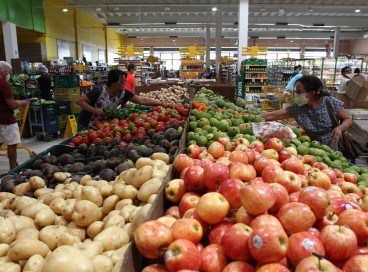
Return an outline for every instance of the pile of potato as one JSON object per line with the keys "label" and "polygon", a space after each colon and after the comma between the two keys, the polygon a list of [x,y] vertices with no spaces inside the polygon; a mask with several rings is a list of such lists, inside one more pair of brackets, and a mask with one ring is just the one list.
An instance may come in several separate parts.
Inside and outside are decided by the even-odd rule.
{"label": "pile of potato", "polygon": [[178,103],[178,101],[180,101],[184,99],[189,99],[189,94],[187,88],[179,86],[173,85],[173,86],[166,88],[162,88],[159,90],[151,91],[147,93],[141,93],[138,95],[151,98],[164,102],[162,103]]}
{"label": "pile of potato", "polygon": [[[53,189],[46,188],[44,179],[37,177],[31,177],[28,182],[17,185],[12,193],[0,192],[0,271],[5,272],[27,271],[32,272],[63,272],[67,271],[80,272],[101,272],[120,271],[124,255],[129,245],[135,230],[140,224],[147,220],[153,203],[164,182],[164,180],[171,168],[168,155],[163,153],[156,153],[150,158],[141,158],[136,162],[135,167],[124,171],[112,181],[94,180],[88,175],[83,176],[79,184],[71,181],[69,173],[54,173],[61,182]],[[36,198],[23,195],[32,190]]]}

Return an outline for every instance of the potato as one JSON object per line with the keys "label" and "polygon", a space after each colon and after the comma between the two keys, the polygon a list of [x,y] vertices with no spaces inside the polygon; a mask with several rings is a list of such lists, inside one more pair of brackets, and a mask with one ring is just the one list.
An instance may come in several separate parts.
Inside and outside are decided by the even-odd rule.
{"label": "potato", "polygon": [[99,189],[100,193],[103,198],[106,198],[113,195],[113,186],[109,184],[106,184],[102,186]]}
{"label": "potato", "polygon": [[116,250],[110,250],[108,251],[104,251],[102,254],[102,255],[107,257],[111,259],[112,256],[115,251]]}
{"label": "potato", "polygon": [[105,223],[112,217],[116,215],[119,215],[120,213],[120,211],[116,210],[112,210],[114,211],[111,211],[108,215],[104,217],[102,221]]}
{"label": "potato", "polygon": [[130,243],[127,243],[127,244],[120,248],[114,251],[111,257],[112,258],[110,258],[114,265],[120,261],[124,258],[125,253],[129,247],[130,245]]}
{"label": "potato", "polygon": [[63,198],[59,197],[52,200],[52,201],[49,205],[49,206],[55,214],[60,215],[61,215],[64,208],[66,204],[66,200]]}
{"label": "potato", "polygon": [[66,172],[55,172],[53,176],[54,179],[59,182],[64,182],[69,178],[71,177],[71,174]]}
{"label": "potato", "polygon": [[64,272],[68,271],[89,272],[95,272],[92,262],[82,253],[77,249],[71,246],[64,245],[60,247],[53,251],[47,259],[43,268],[42,272]]}
{"label": "potato", "polygon": [[36,202],[26,207],[22,210],[21,215],[26,216],[30,218],[34,219],[36,215],[40,210],[45,209],[51,209],[48,206],[43,203],[39,202]]}
{"label": "potato", "polygon": [[57,184],[54,189],[55,191],[59,191],[64,190],[64,189],[66,185],[64,184]]}
{"label": "potato", "polygon": [[73,191],[80,186],[78,183],[72,182],[68,184],[63,184],[63,186],[64,190]]}
{"label": "potato", "polygon": [[63,193],[64,193],[64,199],[69,199],[73,197],[73,192],[69,190],[64,189],[64,190],[59,191]]}
{"label": "potato", "polygon": [[26,193],[31,191],[31,187],[29,183],[27,181],[26,183],[22,183],[15,186],[13,190],[13,193],[17,196],[22,196],[26,194]]}
{"label": "potato", "polygon": [[57,246],[57,242],[60,237],[63,233],[67,232],[68,228],[64,226],[58,225],[49,225],[51,226],[47,226],[40,230],[39,236],[39,240],[43,242],[48,246],[50,250],[54,250]]}
{"label": "potato", "polygon": [[72,221],[72,216],[74,209],[74,207],[77,201],[75,200],[77,199],[67,199],[66,201],[66,205],[65,205],[63,210],[62,212],[62,216],[68,221]]}
{"label": "potato", "polygon": [[163,183],[163,179],[153,178],[144,183],[140,188],[137,194],[137,198],[141,201],[147,202],[149,198],[152,194],[157,194]]}
{"label": "potato", "polygon": [[16,203],[17,203],[16,201],[18,200],[19,196],[16,196],[16,197],[9,199],[6,200],[4,208],[7,209],[9,209],[13,211],[16,211]]}
{"label": "potato", "polygon": [[[107,214],[111,211],[115,209],[115,207],[119,201],[121,199],[116,195],[112,195],[110,196],[109,196],[104,200],[102,208],[102,212],[103,214]],[[112,185],[111,188],[113,188]]]}
{"label": "potato", "polygon": [[86,186],[87,181],[92,180],[92,177],[89,175],[84,175],[80,180],[80,184],[84,186],[85,184]]}
{"label": "potato", "polygon": [[34,191],[41,188],[45,187],[45,183],[44,179],[40,178],[42,177],[35,176],[31,176],[33,177],[30,177],[28,182],[29,182],[31,189],[32,190]]}
{"label": "potato", "polygon": [[131,199],[133,200],[137,198],[137,192],[138,192],[136,188],[134,186],[130,185],[126,185],[120,195],[121,195],[121,198],[126,199]]}
{"label": "potato", "polygon": [[137,207],[137,208],[131,211],[128,218],[128,222],[132,222],[134,219],[134,218],[138,212],[142,207]]}
{"label": "potato", "polygon": [[128,205],[124,207],[123,207],[121,211],[120,212],[120,216],[121,214],[124,218],[126,222],[129,222],[129,217],[131,212],[132,213],[136,208],[137,210],[137,207],[133,205]]}
{"label": "potato", "polygon": [[147,221],[147,219],[152,207],[152,204],[146,204],[145,206],[141,208],[134,218],[134,219],[131,223],[131,229],[133,235],[137,227],[143,223],[143,222]]}
{"label": "potato", "polygon": [[8,209],[2,209],[4,210],[0,210],[0,217],[7,217],[14,216],[17,214],[13,211]]}
{"label": "potato", "polygon": [[5,243],[1,243],[3,244],[0,244],[0,257],[2,257],[6,255],[9,249],[9,245]]}
{"label": "potato", "polygon": [[125,224],[125,218],[120,215],[116,215],[111,217],[106,221],[104,228],[105,229],[112,226],[117,226],[121,228],[123,228]]}
{"label": "potato", "polygon": [[80,237],[73,235],[69,233],[62,233],[57,242],[57,247],[59,247],[63,245],[69,245],[71,246],[75,244],[76,243],[80,243],[81,241]]}
{"label": "potato", "polygon": [[107,257],[102,255],[97,255],[92,258],[92,262],[93,266],[95,269],[95,271],[102,272],[111,272],[111,271],[113,268],[113,263],[111,259]]}
{"label": "potato", "polygon": [[103,246],[102,242],[98,241],[91,241],[93,242],[85,243],[77,243],[72,246],[80,250],[85,256],[89,258],[93,258],[95,256],[99,255],[103,253]]}
{"label": "potato", "polygon": [[84,241],[86,237],[86,229],[82,227],[77,226],[75,223],[76,222],[70,222],[67,226],[67,232],[71,234],[79,237],[81,241]]}
{"label": "potato", "polygon": [[32,255],[38,254],[44,257],[48,254],[49,250],[49,247],[44,243],[38,240],[26,239],[22,239],[20,240],[16,240],[11,246],[9,250],[7,255],[10,261],[28,260]]}
{"label": "potato", "polygon": [[56,216],[54,223],[54,225],[58,225],[67,226],[69,223],[64,217],[60,216]]}
{"label": "potato", "polygon": [[86,227],[95,221],[97,221],[101,219],[102,213],[101,211],[96,204],[90,201],[86,200],[81,200],[76,203],[76,204],[74,208],[74,211],[72,215],[72,218],[76,225],[82,227]]}
{"label": "potato", "polygon": [[100,192],[97,188],[90,186],[84,186],[81,191],[81,200],[87,200],[94,203],[95,204],[99,207],[101,207],[103,202],[103,199]]}
{"label": "potato", "polygon": [[25,265],[24,266],[22,271],[25,272],[42,272],[43,267],[45,263],[45,260],[41,255],[37,254],[29,258]]}
{"label": "potato", "polygon": [[146,165],[153,166],[153,160],[149,158],[142,157],[138,159],[135,164],[136,169],[139,169]]}
{"label": "potato", "polygon": [[38,240],[39,235],[39,231],[37,229],[31,228],[27,228],[20,230],[17,234],[15,239],[18,240],[25,239],[29,239]]}
{"label": "potato", "polygon": [[148,198],[147,202],[148,204],[152,204],[156,201],[157,195],[158,194],[153,194]]}
{"label": "potato", "polygon": [[118,196],[120,197],[118,198],[123,198],[122,193],[123,195],[124,190],[127,185],[122,183],[116,183],[118,184],[114,184],[113,189],[113,193]]}
{"label": "potato", "polygon": [[9,217],[9,221],[10,219],[14,224],[17,233],[18,232],[25,228],[32,228],[37,229],[37,228],[34,222],[31,218],[25,216],[19,215],[15,216],[13,216]]}
{"label": "potato", "polygon": [[0,217],[0,243],[4,243],[9,244],[15,239],[17,231],[13,221],[8,218]]}
{"label": "potato", "polygon": [[131,185],[134,178],[135,173],[136,175],[137,169],[135,168],[131,168],[127,170],[126,170],[121,173],[120,174],[119,176],[126,184]]}
{"label": "potato", "polygon": [[110,272],[120,272],[122,268],[122,266],[123,260],[120,260],[119,262],[115,264],[112,271]]}
{"label": "potato", "polygon": [[41,189],[37,189],[34,193],[34,194],[37,199],[42,196],[42,195],[51,191],[52,191],[51,189],[47,188],[39,188]]}
{"label": "potato", "polygon": [[133,200],[129,199],[124,199],[120,201],[116,204],[115,209],[116,210],[120,210],[124,207],[128,205],[133,205]]}
{"label": "potato", "polygon": [[131,223],[126,223],[124,227],[123,226],[123,231],[124,229],[127,233],[129,237],[130,242],[132,239],[133,239],[131,229]]}
{"label": "potato", "polygon": [[82,187],[76,187],[76,189],[71,193],[74,195],[71,197],[77,200],[80,200],[81,198],[81,193]]}
{"label": "potato", "polygon": [[35,224],[38,226],[43,227],[54,224],[56,218],[56,214],[49,208],[47,209],[43,209],[39,211],[36,215],[34,219]]}
{"label": "potato", "polygon": [[0,271],[3,272],[20,272],[21,270],[21,266],[18,264],[11,262],[7,262],[3,264],[0,267]]}
{"label": "potato", "polygon": [[165,164],[170,164],[170,158],[168,154],[161,152],[156,153],[152,154],[151,159],[154,160],[160,160],[165,162]]}
{"label": "potato", "polygon": [[135,173],[131,184],[136,188],[138,189],[147,181],[152,178],[153,171],[153,167],[148,165],[141,167],[136,173]]}
{"label": "potato", "polygon": [[103,245],[104,251],[111,250],[115,250],[123,246],[128,243],[129,243],[129,237],[127,233],[121,228],[116,226],[113,226],[106,229],[105,229],[97,235],[94,239],[94,241],[101,241]]}
{"label": "potato", "polygon": [[95,186],[97,182],[98,184],[98,181],[94,180],[90,180],[86,182],[85,186]]}
{"label": "potato", "polygon": [[65,199],[65,193],[60,191],[55,191],[53,192],[47,193],[42,195],[39,199],[40,200],[45,204],[48,205],[55,199],[57,198],[61,198]]}
{"label": "potato", "polygon": [[32,204],[33,203],[37,202],[37,200],[33,198],[25,196],[21,196],[15,201],[16,209],[18,213],[21,213],[24,208]]}
{"label": "potato", "polygon": [[13,194],[8,192],[0,192],[0,201],[1,201],[5,199],[10,199],[15,197],[16,195]]}
{"label": "potato", "polygon": [[106,222],[100,221],[96,221],[94,222],[88,226],[87,231],[87,235],[92,239],[104,229],[105,223]]}

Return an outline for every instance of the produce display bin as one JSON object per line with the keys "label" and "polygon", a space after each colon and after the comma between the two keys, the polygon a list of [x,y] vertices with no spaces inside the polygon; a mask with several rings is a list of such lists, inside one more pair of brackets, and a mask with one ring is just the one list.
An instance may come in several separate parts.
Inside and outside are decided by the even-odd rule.
{"label": "produce display bin", "polygon": [[8,174],[18,174],[22,172],[22,170],[29,168],[30,168],[35,160],[39,159],[40,154],[37,155],[37,156],[30,159],[14,168],[9,171]]}
{"label": "produce display bin", "polygon": [[57,88],[72,88],[79,87],[80,85],[80,79],[79,75],[68,75],[66,76],[53,76],[54,87]]}
{"label": "produce display bin", "polygon": [[35,132],[42,132],[42,126],[44,129],[45,133],[49,133],[58,132],[59,130],[58,119],[55,115],[55,117],[44,117],[44,124],[41,124],[41,120],[40,119],[40,123],[32,123],[32,130]]}
{"label": "produce display bin", "polygon": [[57,101],[56,104],[57,110],[57,114],[58,116],[65,115],[69,115],[70,113],[70,106],[68,101]]}
{"label": "produce display bin", "polygon": [[79,99],[81,97],[80,93],[80,89],[79,87],[76,87],[72,88],[55,88],[54,91],[54,96],[55,100],[64,101],[75,101]]}

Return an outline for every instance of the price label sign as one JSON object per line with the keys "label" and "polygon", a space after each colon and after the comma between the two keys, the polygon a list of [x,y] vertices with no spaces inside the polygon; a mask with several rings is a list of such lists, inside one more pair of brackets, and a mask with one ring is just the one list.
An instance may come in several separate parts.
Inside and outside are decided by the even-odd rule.
{"label": "price label sign", "polygon": [[255,82],[255,80],[256,79],[252,78],[252,82]]}

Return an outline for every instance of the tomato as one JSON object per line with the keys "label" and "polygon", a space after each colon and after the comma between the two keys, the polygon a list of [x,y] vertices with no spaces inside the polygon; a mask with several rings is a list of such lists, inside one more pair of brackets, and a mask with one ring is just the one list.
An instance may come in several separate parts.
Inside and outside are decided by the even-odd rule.
{"label": "tomato", "polygon": [[146,135],[139,133],[132,138],[134,139],[140,139],[144,137]]}
{"label": "tomato", "polygon": [[165,122],[167,119],[166,115],[162,114],[161,113],[158,117],[158,121]]}
{"label": "tomato", "polygon": [[131,118],[129,119],[133,121],[140,115],[138,113],[133,113],[135,114],[131,114],[129,118]]}
{"label": "tomato", "polygon": [[145,122],[143,126],[146,131],[150,129],[151,127],[151,126],[149,122]]}
{"label": "tomato", "polygon": [[143,127],[144,123],[143,119],[136,119],[134,122],[134,124],[138,127]]}
{"label": "tomato", "polygon": [[120,125],[118,126],[123,126],[127,123],[126,120],[120,120],[118,124]]}
{"label": "tomato", "polygon": [[113,138],[113,133],[109,132],[105,134],[107,135],[104,137],[108,137]]}
{"label": "tomato", "polygon": [[120,132],[116,132],[114,135],[114,137],[120,137],[121,138],[122,137],[122,133]]}
{"label": "tomato", "polygon": [[96,142],[100,142],[103,140],[100,138],[95,138],[93,141],[94,144],[98,143]]}
{"label": "tomato", "polygon": [[116,126],[113,128],[113,132],[115,132],[113,133],[120,132],[122,131],[122,127],[118,126]]}
{"label": "tomato", "polygon": [[78,136],[74,137],[71,141],[75,146],[79,146],[82,142],[82,137],[81,136]]}
{"label": "tomato", "polygon": [[124,135],[122,138],[122,139],[124,142],[128,142],[132,141],[133,137],[131,134],[126,134],[128,135]]}
{"label": "tomato", "polygon": [[111,142],[112,138],[110,137],[106,137],[101,140],[106,144],[109,144]]}
{"label": "tomato", "polygon": [[87,144],[88,146],[89,142],[89,139],[86,137],[82,137],[81,143]]}
{"label": "tomato", "polygon": [[155,131],[158,132],[165,130],[164,129],[164,125],[163,124],[159,124],[155,127]]}
{"label": "tomato", "polygon": [[102,131],[98,131],[97,133],[98,137],[102,139],[106,137],[106,132]]}
{"label": "tomato", "polygon": [[93,131],[92,131],[88,133],[88,138],[91,143],[92,141],[93,143],[94,139],[98,138],[98,136],[97,132]]}
{"label": "tomato", "polygon": [[128,129],[124,131],[123,135],[127,135],[131,134],[131,130]]}
{"label": "tomato", "polygon": [[71,146],[76,146],[71,142],[70,142],[66,145]]}
{"label": "tomato", "polygon": [[133,127],[131,130],[131,134],[134,135],[136,135],[138,131],[138,128],[137,127]]}

